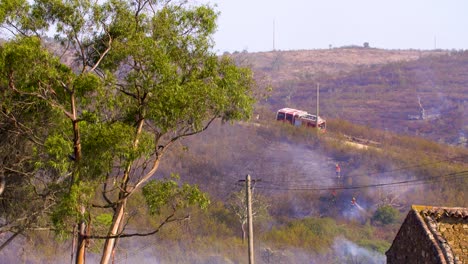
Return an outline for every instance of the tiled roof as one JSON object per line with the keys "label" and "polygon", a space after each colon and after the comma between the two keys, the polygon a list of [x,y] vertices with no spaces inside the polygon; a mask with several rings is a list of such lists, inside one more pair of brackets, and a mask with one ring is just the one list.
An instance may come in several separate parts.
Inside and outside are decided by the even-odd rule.
{"label": "tiled roof", "polygon": [[422,215],[427,215],[433,217],[439,218],[444,216],[447,217],[456,218],[467,219],[468,217],[468,208],[456,207],[441,207],[427,206],[413,205],[412,208],[417,211]]}
{"label": "tiled roof", "polygon": [[416,211],[421,217],[425,223],[430,233],[427,235],[438,244],[448,263],[468,263],[468,208],[454,207],[445,207],[419,206],[413,205],[412,209]]}

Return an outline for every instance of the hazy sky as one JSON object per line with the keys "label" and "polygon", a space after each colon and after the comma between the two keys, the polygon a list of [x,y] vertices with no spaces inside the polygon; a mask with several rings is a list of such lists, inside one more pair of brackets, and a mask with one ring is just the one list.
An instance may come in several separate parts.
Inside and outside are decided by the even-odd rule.
{"label": "hazy sky", "polygon": [[273,24],[275,24],[275,46],[277,50],[320,49],[350,45],[362,45],[367,42],[373,47],[389,49],[434,49],[434,47],[444,49],[468,49],[468,0],[198,0],[213,5],[221,13],[218,22],[218,31],[214,36],[216,44],[215,50],[220,53],[246,50],[250,52],[273,50]]}

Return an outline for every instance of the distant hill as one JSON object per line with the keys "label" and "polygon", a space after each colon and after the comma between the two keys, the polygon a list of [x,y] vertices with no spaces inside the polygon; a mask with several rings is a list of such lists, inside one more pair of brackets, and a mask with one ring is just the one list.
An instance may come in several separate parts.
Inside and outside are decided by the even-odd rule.
{"label": "distant hill", "polygon": [[285,106],[303,109],[311,112],[315,111],[316,99],[316,85],[320,82],[320,104],[321,114],[326,118],[341,118],[355,123],[396,132],[422,136],[434,140],[454,144],[462,143],[468,134],[468,95],[468,52],[440,50],[430,51],[408,50],[386,50],[367,48],[339,48],[341,49],[266,52],[258,53],[238,53],[233,55],[238,62],[251,65],[257,77],[272,83],[273,91],[270,100],[261,103],[272,111]]}
{"label": "distant hill", "polygon": [[392,62],[411,61],[419,59],[423,57],[438,55],[446,55],[448,51],[439,50],[435,51],[405,50],[388,50],[369,48],[355,48],[340,48],[313,50],[281,51],[276,51],[252,53],[233,53],[232,55],[238,62],[250,65],[256,72],[266,74],[275,82],[280,82],[316,78],[320,78],[320,75],[330,75],[335,76],[339,74],[347,73],[361,66],[367,66],[387,64]]}

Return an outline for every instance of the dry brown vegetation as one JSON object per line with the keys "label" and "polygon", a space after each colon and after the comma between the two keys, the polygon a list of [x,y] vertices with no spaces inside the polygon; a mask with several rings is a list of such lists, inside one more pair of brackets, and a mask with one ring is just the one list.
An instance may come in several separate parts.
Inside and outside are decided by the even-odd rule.
{"label": "dry brown vegetation", "polygon": [[[204,134],[187,142],[177,152],[177,169],[184,171],[185,179],[199,184],[217,200],[225,200],[226,196],[237,189],[236,181],[243,178],[246,173],[263,180],[255,189],[271,201],[270,213],[273,220],[264,227],[257,228],[260,242],[286,254],[293,245],[314,253],[312,258],[319,259],[318,252],[329,252],[334,239],[339,234],[348,238],[359,245],[383,253],[393,239],[410,204],[425,204],[449,206],[468,206],[465,191],[467,187],[468,151],[463,147],[462,134],[468,134],[466,108],[468,91],[465,85],[468,81],[468,54],[464,52],[432,51],[392,51],[360,48],[324,50],[233,54],[240,63],[251,64],[261,82],[269,81],[273,89],[268,100],[260,100],[256,109],[259,120],[228,126],[215,125]],[[328,119],[328,132],[318,137],[310,130],[273,122],[276,109],[284,107],[294,107],[312,112],[315,107],[315,86],[319,81],[321,89],[321,114]],[[401,214],[393,225],[370,221],[378,206],[384,205],[398,209]],[[335,198],[331,194],[330,186],[371,186],[384,183],[388,186],[338,190]],[[351,137],[372,141],[369,147],[360,149],[346,143]],[[425,120],[409,120],[408,115],[420,115],[418,95],[429,117]],[[338,181],[334,177],[334,162],[342,164],[343,179]],[[357,212],[349,203],[354,195],[366,212]],[[170,161],[163,166],[168,174],[175,166]],[[393,184],[406,181],[412,182],[405,184]],[[335,261],[326,257],[323,261]],[[240,235],[233,229],[233,235]]]}
{"label": "dry brown vegetation", "polygon": [[[244,187],[238,183],[248,172],[255,179],[263,179],[255,187],[255,191],[269,201],[269,217],[255,222],[256,254],[259,263],[301,263],[313,259],[320,263],[344,263],[354,256],[338,256],[333,248],[336,241],[343,237],[362,247],[381,253],[388,248],[411,204],[426,204],[444,206],[468,206],[468,176],[456,173],[468,171],[468,149],[439,143],[439,139],[450,142],[459,131],[468,132],[465,111],[467,91],[464,84],[468,82],[468,55],[462,52],[449,55],[447,51],[390,51],[370,49],[331,49],[333,50],[259,53],[255,54],[241,53],[238,58],[251,63],[259,76],[269,77],[274,90],[268,101],[260,101],[256,109],[259,118],[245,123],[228,124],[216,123],[201,135],[182,141],[174,147],[163,162],[161,170],[155,177],[161,178],[177,172],[184,181],[198,184],[202,190],[211,194],[212,203],[207,211],[192,211],[190,220],[169,227],[157,235],[124,245],[129,251],[119,251],[117,262],[154,259],[167,263],[246,263],[246,245],[242,244],[240,228],[234,213],[228,210],[228,196]],[[328,132],[318,135],[309,129],[274,122],[274,110],[287,106],[301,108],[310,111],[315,107],[315,81],[320,81],[322,89],[322,113],[328,120]],[[418,113],[417,94],[429,110],[440,104],[443,118],[431,120],[407,120],[406,115]],[[401,213],[395,223],[387,224],[370,221],[379,205],[391,205]],[[132,219],[128,225],[137,230],[145,230],[157,223],[156,219]],[[336,197],[332,196],[330,187],[362,186],[409,181],[414,183],[352,189],[338,189]],[[378,142],[365,149],[360,149],[345,143],[352,137]],[[341,164],[343,179],[335,179],[334,166],[337,161]],[[353,195],[365,210],[360,212],[349,204]],[[271,69],[274,56],[281,56],[276,69]],[[136,204],[134,208],[144,209]]]}
{"label": "dry brown vegetation", "polygon": [[[163,166],[163,173],[177,171],[188,181],[195,182],[212,195],[213,201],[220,201],[213,208],[216,212],[198,215],[193,223],[186,223],[192,227],[191,236],[183,235],[191,250],[200,250],[208,246],[193,237],[203,237],[209,241],[219,241],[209,232],[203,234],[205,226],[198,221],[208,221],[223,240],[234,247],[225,247],[225,243],[217,242],[219,252],[233,260],[245,261],[232,249],[240,254],[246,249],[239,244],[240,233],[232,213],[225,209],[224,203],[230,194],[242,188],[237,182],[249,173],[256,179],[263,179],[256,186],[255,191],[266,197],[270,204],[269,210],[271,218],[256,223],[257,249],[259,260],[266,246],[276,252],[280,252],[285,260],[294,261],[290,254],[297,248],[308,252],[308,257],[327,262],[333,259],[329,254],[334,254],[331,248],[338,237],[343,236],[361,246],[382,253],[387,249],[395,235],[410,204],[424,204],[454,206],[468,206],[465,191],[468,185],[466,173],[453,178],[447,175],[468,170],[468,153],[466,149],[446,145],[416,137],[405,136],[353,124],[344,120],[329,120],[329,131],[317,137],[312,130],[290,126],[272,121],[273,117],[263,113],[264,118],[254,122],[227,125],[215,124],[204,134],[186,141],[172,152],[172,156]],[[420,180],[414,183],[344,190],[338,190],[335,202],[328,187],[341,185],[334,176],[334,164],[337,160],[342,166],[345,186],[361,186],[412,180]],[[400,214],[396,223],[386,224],[370,221],[379,205],[389,205],[399,210]],[[344,135],[352,137],[365,137],[379,143],[378,147],[360,149],[344,144],[347,139]],[[357,212],[350,204],[353,195],[366,212]]]}
{"label": "dry brown vegetation", "polygon": [[[197,139],[199,146],[211,145],[218,149],[212,158],[218,161],[219,149],[231,156],[228,169],[223,171],[221,164],[217,164],[219,176],[216,181],[225,187],[213,192],[221,197],[229,188],[225,181],[235,181],[236,175],[240,178],[246,173],[277,183],[263,192],[274,202],[270,212],[278,218],[328,215],[342,220],[346,205],[329,206],[329,191],[309,191],[287,190],[305,186],[303,180],[308,181],[306,187],[327,185],[333,173],[333,162],[341,162],[353,185],[365,185],[380,182],[396,182],[411,179],[421,179],[423,184],[382,188],[372,188],[340,194],[339,202],[347,203],[352,195],[356,195],[374,211],[377,204],[389,203],[403,211],[412,203],[466,206],[467,197],[463,191],[467,183],[466,177],[450,178],[431,183],[429,180],[452,173],[466,170],[468,157],[465,149],[452,147],[441,143],[463,144],[460,135],[468,132],[468,117],[464,110],[468,101],[468,91],[465,85],[468,81],[468,54],[463,52],[406,50],[400,51],[354,48],[324,50],[250,53],[233,54],[240,63],[251,64],[261,82],[269,80],[274,90],[267,101],[260,101],[256,111],[260,118],[260,125],[243,125],[226,128],[216,128]],[[315,87],[318,82],[321,88],[321,113],[329,120],[328,135],[319,140],[308,131],[287,126],[279,126],[273,122],[275,110],[282,107],[295,107],[313,112],[315,108]],[[359,150],[343,143],[346,135],[372,140],[380,143],[378,148]],[[398,224],[389,230],[382,227],[375,230],[374,236],[390,242],[397,229]],[[419,96],[429,118],[425,120],[409,120],[408,115],[420,115]],[[215,143],[218,137],[223,143]],[[211,168],[208,162],[204,168]],[[205,154],[207,159],[212,156]]]}
{"label": "dry brown vegetation", "polygon": [[[273,88],[270,99],[266,101],[261,101],[261,105],[273,111],[283,107],[292,107],[314,112],[316,103],[316,86],[320,83],[320,104],[321,114],[326,118],[338,118],[358,124],[403,134],[420,136],[440,142],[452,144],[466,144],[466,136],[468,132],[468,116],[465,111],[468,104],[468,52],[454,51],[383,50],[359,48],[340,48],[342,49],[256,53],[241,53],[235,55],[238,60],[252,65],[258,77],[263,80],[269,79]],[[414,120],[414,116],[418,117],[421,113],[419,99],[426,113],[426,120]]]}
{"label": "dry brown vegetation", "polygon": [[294,81],[312,77],[320,74],[337,75],[350,72],[360,66],[382,65],[394,62],[411,61],[430,56],[447,54],[447,51],[431,51],[409,50],[387,50],[367,48],[335,48],[326,50],[307,50],[285,51],[276,51],[253,53],[235,53],[232,55],[238,62],[242,63],[249,64],[256,73],[266,73],[275,85],[287,81]]}

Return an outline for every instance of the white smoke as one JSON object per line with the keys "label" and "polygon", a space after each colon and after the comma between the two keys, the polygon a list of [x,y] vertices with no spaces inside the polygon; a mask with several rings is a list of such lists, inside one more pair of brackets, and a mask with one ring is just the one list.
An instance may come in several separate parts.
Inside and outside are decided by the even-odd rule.
{"label": "white smoke", "polygon": [[371,264],[385,263],[386,258],[383,254],[360,247],[352,242],[344,238],[336,238],[332,247],[335,255],[339,263],[373,263]]}
{"label": "white smoke", "polygon": [[344,238],[340,237],[335,239],[330,250],[325,253],[320,254],[304,251],[306,250],[295,248],[288,248],[280,250],[271,248],[267,246],[262,250],[261,254],[257,255],[257,258],[260,262],[269,264],[274,263],[305,263],[316,264],[329,263],[370,264],[380,264],[385,263],[386,257],[382,254],[378,252],[369,250],[359,246]]}

